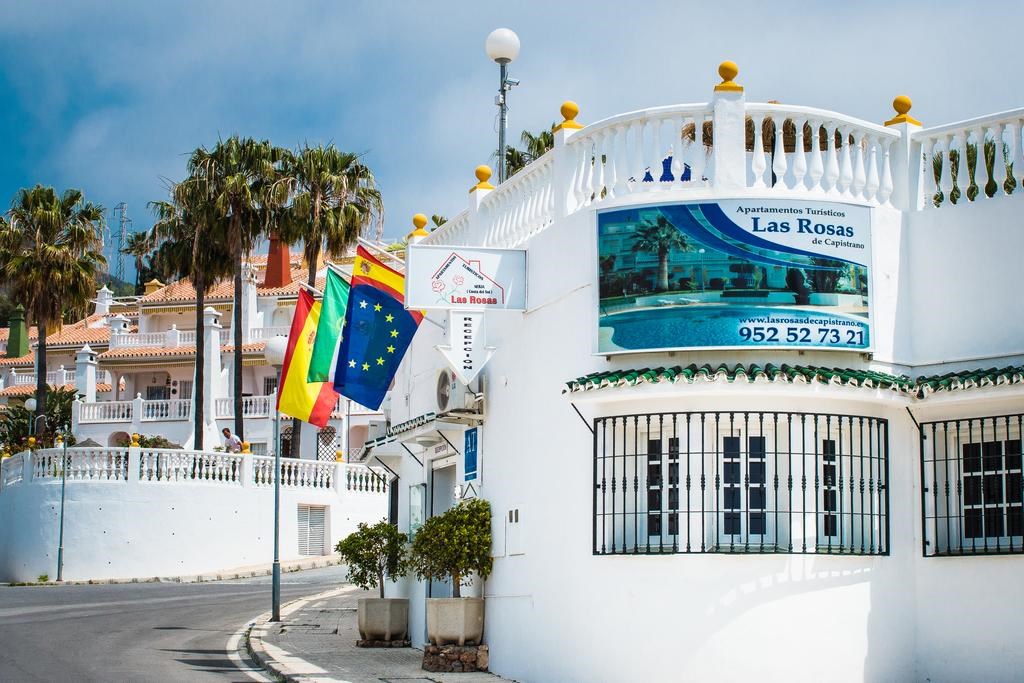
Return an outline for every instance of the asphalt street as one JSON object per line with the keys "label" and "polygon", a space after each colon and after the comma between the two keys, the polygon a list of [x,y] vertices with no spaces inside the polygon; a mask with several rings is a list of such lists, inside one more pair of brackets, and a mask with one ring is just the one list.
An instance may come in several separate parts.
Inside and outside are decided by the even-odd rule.
{"label": "asphalt street", "polygon": [[[0,681],[30,682],[35,681],[251,681],[261,676],[243,670],[249,663],[237,661],[237,653],[229,647],[233,637],[251,619],[270,609],[270,577],[194,584],[137,584],[19,587],[0,587]],[[282,575],[282,603],[341,585],[345,576],[343,568],[331,567]]]}

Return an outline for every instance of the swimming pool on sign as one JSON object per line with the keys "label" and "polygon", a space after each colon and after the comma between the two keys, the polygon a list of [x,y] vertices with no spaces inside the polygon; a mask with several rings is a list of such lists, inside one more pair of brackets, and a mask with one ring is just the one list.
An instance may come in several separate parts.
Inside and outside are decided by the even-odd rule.
{"label": "swimming pool on sign", "polygon": [[615,350],[602,348],[602,353],[610,351],[721,347],[744,347],[759,346],[803,348],[807,347],[863,350],[870,347],[868,318],[855,315],[846,316],[805,308],[762,307],[711,304],[652,309],[642,309],[602,315],[600,319],[602,338],[610,340]]}

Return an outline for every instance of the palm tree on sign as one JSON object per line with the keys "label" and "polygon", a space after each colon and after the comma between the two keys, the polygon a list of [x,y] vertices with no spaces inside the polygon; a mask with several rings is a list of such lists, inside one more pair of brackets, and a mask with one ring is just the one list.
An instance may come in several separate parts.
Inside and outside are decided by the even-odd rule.
{"label": "palm tree on sign", "polygon": [[671,250],[689,251],[690,247],[682,233],[663,216],[658,216],[655,222],[645,221],[636,231],[632,248],[633,252],[645,252],[658,254],[658,273],[656,291],[665,291],[669,290],[668,271],[668,258]]}
{"label": "palm tree on sign", "polygon": [[60,328],[65,308],[84,307],[95,296],[97,275],[105,270],[106,262],[102,254],[103,207],[86,201],[81,190],[69,189],[59,196],[53,188],[38,185],[33,188],[20,190],[14,198],[7,221],[0,231],[0,268],[14,298],[24,303],[28,314],[38,327],[36,401],[40,411],[45,411],[47,395],[47,334]]}
{"label": "palm tree on sign", "polygon": [[[324,146],[304,146],[283,159],[282,170],[291,188],[291,204],[281,222],[282,239],[289,244],[302,241],[308,272],[307,285],[315,288],[317,268],[322,253],[335,258],[344,256],[371,224],[383,220],[383,203],[372,172],[361,160],[360,155],[341,151],[331,144]],[[298,457],[300,446],[300,423],[293,423],[292,456]]]}
{"label": "palm tree on sign", "polygon": [[145,266],[145,258],[151,254],[153,250],[150,233],[145,231],[129,234],[124,246],[120,249],[120,253],[133,257],[136,272],[135,293],[139,295],[142,291],[142,284],[141,279]]}
{"label": "palm tree on sign", "polygon": [[276,149],[267,141],[258,141],[236,135],[219,142],[211,151],[202,146],[193,152],[188,163],[189,178],[178,185],[178,190],[187,194],[199,192],[211,203],[216,215],[226,225],[226,240],[233,264],[234,293],[232,322],[233,338],[233,393],[235,433],[244,440],[243,381],[242,263],[261,235],[264,213],[260,204],[267,181],[276,174]]}
{"label": "palm tree on sign", "polygon": [[150,206],[157,218],[150,235],[151,243],[156,245],[156,258],[178,276],[190,278],[196,292],[195,324],[196,330],[193,419],[194,425],[193,447],[202,451],[204,445],[204,413],[206,397],[203,388],[205,377],[205,323],[204,318],[205,296],[218,279],[232,273],[232,260],[223,238],[224,228],[207,197],[201,192],[188,192],[196,189],[196,185],[171,187],[171,200],[150,202]]}

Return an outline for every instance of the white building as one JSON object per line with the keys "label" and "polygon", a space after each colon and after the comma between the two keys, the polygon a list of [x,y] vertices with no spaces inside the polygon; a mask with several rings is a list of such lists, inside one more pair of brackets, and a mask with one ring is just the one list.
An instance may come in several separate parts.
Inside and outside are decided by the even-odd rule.
{"label": "white building", "polygon": [[[299,258],[273,240],[269,255],[253,257],[245,266],[242,297],[244,438],[252,453],[223,453],[222,427],[236,431],[232,393],[232,282],[219,282],[205,298],[205,340],[196,340],[194,290],[187,280],[165,285],[151,281],[141,297],[117,301],[105,287],[99,291],[93,314],[48,337],[48,383],[78,390],[79,398],[72,407],[72,431],[79,444],[69,449],[65,519],[65,579],[131,578],[206,573],[269,562],[272,558],[273,440],[277,374],[263,356],[266,339],[288,334],[299,288],[309,275]],[[383,468],[347,463],[350,450],[364,441],[372,421],[382,421],[383,415],[342,399],[324,430],[302,423],[301,457],[282,462],[282,560],[325,554],[359,522],[383,519],[389,510]],[[61,478],[60,454],[53,449],[16,453],[3,460],[0,476],[0,516],[7,521],[0,530],[0,580],[34,580],[41,575],[56,576]],[[0,340],[0,402],[21,402],[34,393],[36,381],[34,349],[7,347],[9,329]],[[195,450],[193,440],[194,371],[197,341],[205,345],[205,450]],[[282,457],[290,454],[292,420],[281,419]],[[180,449],[145,448],[145,437],[163,437]],[[15,335],[35,341],[35,328]]]}
{"label": "white building", "polygon": [[[465,211],[422,240],[426,244],[526,249],[529,303],[525,312],[487,312],[488,342],[498,350],[470,390],[457,383],[435,346],[451,342],[440,312],[420,328],[390,396],[390,432],[369,441],[360,458],[385,463],[399,475],[398,527],[409,531],[462,496],[484,496],[493,508],[494,571],[483,587],[491,671],[522,681],[835,680],[905,681],[1018,680],[1024,668],[1024,614],[1021,426],[1024,419],[1024,327],[1015,260],[1024,247],[1020,226],[1024,109],[927,129],[909,116],[910,101],[896,99],[897,116],[884,126],[813,107],[749,103],[725,64],[711,102],[639,110],[582,127],[568,102],[551,151],[494,189],[482,172]],[[691,251],[670,257],[671,291],[655,291],[659,258],[637,253],[633,269],[650,268],[636,291],[599,293],[606,253],[599,237],[629,224],[632,230],[696,206],[757,209],[748,215],[794,217],[789,236],[726,235],[723,221],[693,224]],[[855,227],[828,245],[846,265],[824,265],[796,252],[797,216],[810,217],[810,225]],[[405,580],[392,592],[410,597],[413,639],[424,643],[424,597],[447,595],[451,587]],[[759,263],[803,258],[804,272],[758,275],[728,250],[760,243]],[[759,310],[722,338],[709,322],[735,303]],[[478,429],[477,477],[466,481],[466,432]],[[1008,163],[975,164],[985,146]],[[697,255],[719,269],[714,289]],[[834,341],[831,330],[855,333]]]}

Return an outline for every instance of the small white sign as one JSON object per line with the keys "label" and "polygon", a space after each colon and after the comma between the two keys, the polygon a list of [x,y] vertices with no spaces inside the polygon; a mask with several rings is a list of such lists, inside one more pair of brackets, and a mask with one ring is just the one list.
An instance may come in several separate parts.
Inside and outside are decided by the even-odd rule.
{"label": "small white sign", "polygon": [[476,377],[495,351],[494,347],[487,347],[484,328],[485,314],[481,311],[457,311],[453,310],[449,312],[448,345],[436,347],[445,356],[460,382],[467,385]]}
{"label": "small white sign", "polygon": [[406,309],[511,310],[526,310],[526,250],[487,249],[450,246],[412,245],[408,249],[405,283]]}

